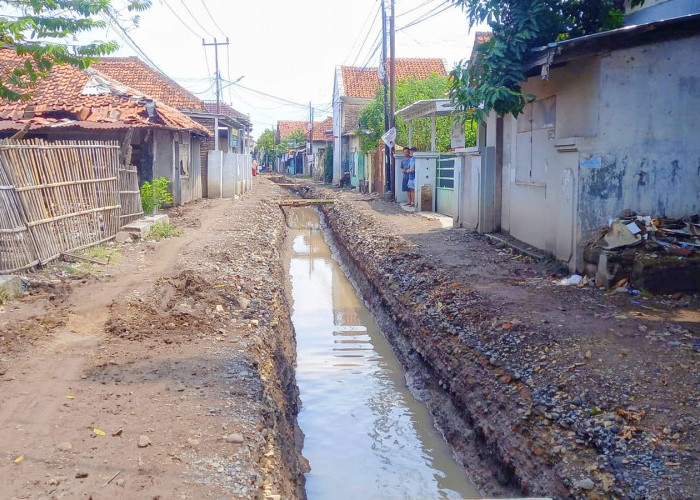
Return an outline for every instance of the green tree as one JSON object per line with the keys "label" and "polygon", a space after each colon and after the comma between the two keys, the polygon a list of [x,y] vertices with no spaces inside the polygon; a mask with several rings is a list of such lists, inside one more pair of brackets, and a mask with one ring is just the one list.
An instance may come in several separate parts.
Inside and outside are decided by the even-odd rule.
{"label": "green tree", "polygon": [[300,130],[296,130],[289,135],[281,139],[280,145],[278,143],[277,150],[278,154],[282,154],[298,147],[306,145],[306,134]]}
{"label": "green tree", "polygon": [[264,165],[268,165],[272,162],[275,155],[275,132],[271,129],[265,129],[260,136],[256,143],[256,153],[260,153]]}
{"label": "green tree", "polygon": [[[492,109],[501,115],[512,113],[515,117],[521,113],[526,103],[535,97],[522,93],[521,85],[525,80],[525,66],[533,48],[545,45],[551,42],[585,35],[618,27],[622,24],[624,0],[450,0],[465,11],[471,26],[487,21],[493,33],[491,40],[478,46],[474,64],[470,65],[463,59],[451,73],[450,94],[458,110],[481,121]],[[645,0],[631,0],[631,6],[642,5]]]}
{"label": "green tree", "polygon": [[333,145],[329,144],[325,151],[324,162],[324,177],[325,182],[331,182],[333,175]]}
{"label": "green tree", "polygon": [[[396,88],[396,108],[400,109],[422,99],[446,98],[449,86],[448,78],[434,74],[423,80],[410,78],[399,81]],[[384,105],[383,90],[380,88],[375,99],[364,107],[360,114],[359,122],[360,126],[357,132],[360,136],[361,150],[366,153],[376,151],[381,137],[384,132]],[[429,150],[431,146],[431,125],[430,118],[413,119],[413,144],[420,150]],[[436,146],[438,150],[444,152],[450,150],[451,124],[449,116],[437,117],[436,126]],[[396,144],[408,145],[408,124],[400,116],[396,118],[397,137]]]}
{"label": "green tree", "polygon": [[[71,45],[77,35],[106,26],[105,19],[118,19],[122,12],[140,12],[150,7],[152,0],[0,0],[0,47],[12,46],[20,56],[26,56],[18,65],[0,76],[0,97],[11,100],[26,99],[30,97],[32,88],[39,78],[45,77],[54,64],[70,64],[83,70],[99,56],[108,54],[119,48],[115,41],[96,41],[91,43]],[[139,18],[135,17],[132,22],[137,23]]]}

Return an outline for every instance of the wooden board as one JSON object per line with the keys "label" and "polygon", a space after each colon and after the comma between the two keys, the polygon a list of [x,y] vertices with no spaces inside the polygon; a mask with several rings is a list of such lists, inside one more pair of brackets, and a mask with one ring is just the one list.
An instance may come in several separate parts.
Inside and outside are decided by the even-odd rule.
{"label": "wooden board", "polygon": [[336,200],[328,199],[289,199],[285,200],[278,200],[276,203],[280,206],[306,206],[310,205],[321,204],[334,203]]}

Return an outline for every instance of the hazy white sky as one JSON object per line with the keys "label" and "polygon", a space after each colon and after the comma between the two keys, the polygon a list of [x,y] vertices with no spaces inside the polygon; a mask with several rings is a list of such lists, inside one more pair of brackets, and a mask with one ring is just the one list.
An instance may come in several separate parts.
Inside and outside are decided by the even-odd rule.
{"label": "hazy white sky", "polygon": [[[214,99],[214,48],[202,46],[202,39],[223,41],[228,35],[230,46],[219,48],[219,61],[222,78],[233,81],[243,76],[240,85],[304,105],[299,106],[254,93],[239,86],[229,85],[222,92],[223,100],[242,112],[250,114],[256,139],[265,128],[273,128],[278,120],[309,120],[308,102],[314,103],[316,121],[331,115],[334,69],[337,65],[376,66],[380,60],[381,48],[372,54],[380,39],[381,20],[380,0],[262,0],[153,0],[153,8],[142,14],[139,26],[129,31],[131,38],[160,69],[190,90],[207,99]],[[396,57],[436,57],[445,59],[450,70],[455,62],[469,55],[473,39],[464,12],[440,0],[396,0]],[[116,55],[136,55],[135,51],[120,39],[114,29],[109,29],[105,37],[118,40],[122,47]]]}

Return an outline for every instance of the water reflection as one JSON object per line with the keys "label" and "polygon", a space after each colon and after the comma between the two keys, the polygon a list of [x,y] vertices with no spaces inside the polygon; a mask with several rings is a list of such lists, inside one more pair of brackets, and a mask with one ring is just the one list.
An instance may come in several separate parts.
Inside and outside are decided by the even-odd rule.
{"label": "water reflection", "polygon": [[335,261],[319,229],[318,215],[315,210],[299,208],[290,211],[289,224],[295,228],[290,272],[294,302],[292,318],[297,332],[298,360],[297,380],[303,405],[299,418],[300,425],[306,436],[303,454],[310,462],[312,470],[307,476],[307,494],[310,499],[397,499],[475,498],[477,494],[432,423],[426,408],[416,400],[405,387],[403,372],[372,317]]}

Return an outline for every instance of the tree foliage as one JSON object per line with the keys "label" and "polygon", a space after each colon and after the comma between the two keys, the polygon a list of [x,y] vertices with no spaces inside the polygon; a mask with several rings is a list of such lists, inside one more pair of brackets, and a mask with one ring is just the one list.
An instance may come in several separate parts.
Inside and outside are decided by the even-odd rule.
{"label": "tree foliage", "polygon": [[[399,81],[396,87],[396,108],[400,109],[420,100],[429,99],[446,98],[449,86],[448,78],[434,74],[423,80],[410,78]],[[364,107],[360,114],[358,134],[360,138],[361,151],[366,152],[376,151],[384,131],[384,102],[383,89],[379,88],[375,99]],[[429,150],[431,146],[431,127],[430,118],[422,118],[413,121],[413,145],[420,150]],[[439,151],[449,151],[450,147],[451,125],[449,116],[437,117],[436,130],[436,146]],[[397,135],[396,144],[408,145],[408,124],[400,116],[396,120]]]}
{"label": "tree foliage", "polygon": [[306,136],[304,132],[300,130],[296,130],[289,135],[281,139],[280,143],[277,147],[277,153],[282,154],[287,152],[298,147],[306,145]]}
{"label": "tree foliage", "polygon": [[275,134],[274,130],[270,129],[265,129],[261,134],[256,143],[256,152],[260,152],[261,154],[265,154],[274,151],[275,143]]}
{"label": "tree foliage", "polygon": [[[99,56],[108,54],[119,48],[115,41],[98,41],[82,44],[70,44],[76,41],[77,36],[105,26],[105,18],[119,18],[122,12],[142,12],[151,6],[151,0],[0,0],[0,47],[12,46],[20,56],[26,56],[16,68],[11,68],[4,74],[0,74],[0,97],[11,100],[28,99],[31,94],[31,89],[39,78],[45,78],[54,64],[70,64],[83,70]],[[139,18],[133,17],[132,22],[137,23]],[[118,1],[120,5],[113,5]]]}
{"label": "tree foliage", "polygon": [[[551,42],[585,35],[616,28],[622,25],[624,0],[451,0],[465,11],[471,25],[487,22],[493,33],[491,40],[474,48],[477,52],[472,65],[463,60],[454,69],[451,74],[450,94],[458,110],[464,112],[466,116],[475,116],[481,121],[492,109],[501,115],[511,113],[515,116],[521,113],[526,103],[534,97],[522,93],[521,84],[525,79],[526,64],[533,48],[545,45]],[[642,5],[645,0],[632,0],[631,6]]]}
{"label": "tree foliage", "polygon": [[265,129],[256,142],[256,147],[255,152],[259,154],[263,165],[268,165],[274,161],[275,154],[275,132],[271,129]]}

